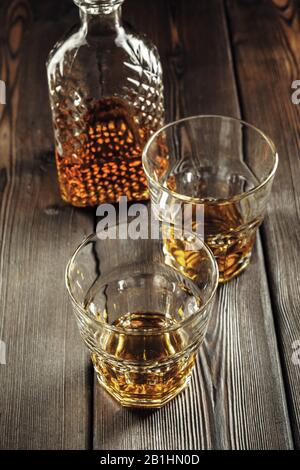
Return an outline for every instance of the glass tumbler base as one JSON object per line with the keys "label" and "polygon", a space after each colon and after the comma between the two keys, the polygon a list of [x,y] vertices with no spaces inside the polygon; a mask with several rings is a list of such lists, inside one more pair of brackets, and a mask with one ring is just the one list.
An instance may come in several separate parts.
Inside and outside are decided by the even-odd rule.
{"label": "glass tumbler base", "polygon": [[247,254],[247,256],[239,260],[239,262],[234,265],[230,271],[230,272],[225,273],[225,274],[219,271],[219,284],[223,284],[229,281],[238,276],[247,268],[250,263],[252,253],[251,252]]}
{"label": "glass tumbler base", "polygon": [[95,370],[99,384],[120,404],[125,407],[136,408],[159,408],[163,406],[171,400],[183,390],[190,381],[192,371],[195,361],[195,353],[193,353],[187,358],[183,358],[174,365],[169,367],[162,365],[159,369],[154,370],[130,370],[124,371],[115,366],[110,366],[93,353],[92,357]]}
{"label": "glass tumbler base", "polygon": [[190,374],[181,385],[180,387],[166,395],[162,398],[149,398],[140,396],[138,397],[133,396],[128,393],[119,393],[110,388],[103,380],[102,377],[97,374],[96,373],[99,384],[123,407],[129,408],[146,409],[158,409],[163,407],[172,400],[178,395],[186,388],[192,378]]}

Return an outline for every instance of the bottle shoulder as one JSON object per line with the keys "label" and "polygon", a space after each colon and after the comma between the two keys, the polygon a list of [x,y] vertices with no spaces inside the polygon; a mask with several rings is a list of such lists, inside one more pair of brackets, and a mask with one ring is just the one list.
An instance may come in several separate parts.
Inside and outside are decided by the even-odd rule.
{"label": "bottle shoulder", "polygon": [[91,61],[100,62],[104,62],[109,61],[112,66],[115,66],[117,62],[125,64],[127,68],[137,72],[140,67],[158,76],[162,74],[161,62],[157,48],[145,35],[137,33],[127,28],[120,27],[115,35],[94,37],[90,39],[82,28],[73,29],[61,40],[55,44],[48,57],[47,64],[48,73],[51,74],[58,67],[66,69],[70,66],[76,66],[76,62],[83,63],[81,62],[91,63]]}
{"label": "bottle shoulder", "polygon": [[84,46],[86,42],[81,28],[77,25],[67,32],[60,40],[55,43],[50,52],[47,59],[46,64],[48,69],[59,64],[60,62],[64,61],[67,55],[75,57],[78,50]]}
{"label": "bottle shoulder", "polygon": [[119,35],[115,43],[124,50],[126,54],[128,62],[127,65],[137,72],[139,67],[141,67],[145,70],[146,69],[158,76],[162,75],[162,68],[159,53],[157,47],[145,35],[136,33],[129,30],[123,32],[125,33]]}

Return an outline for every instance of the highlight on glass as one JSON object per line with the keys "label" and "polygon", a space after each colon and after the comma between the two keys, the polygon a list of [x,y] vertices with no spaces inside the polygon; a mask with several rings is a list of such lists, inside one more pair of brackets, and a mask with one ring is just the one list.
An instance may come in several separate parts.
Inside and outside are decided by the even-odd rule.
{"label": "highlight on glass", "polygon": [[[101,239],[93,234],[83,241],[70,260],[66,270],[66,283],[81,335],[90,352],[99,383],[123,406],[134,407],[161,407],[178,394],[189,382],[197,350],[203,341],[208,325],[218,281],[218,270],[216,262],[210,250],[195,234],[176,233],[177,228],[162,224],[159,239],[129,239],[111,238]],[[124,225],[116,227],[124,232]]]}
{"label": "highlight on glass", "polygon": [[257,230],[262,222],[278,163],[278,157],[273,141],[257,128],[241,120],[217,115],[201,115],[187,118],[168,124],[151,137],[143,151],[143,165],[147,178],[153,207],[157,209],[157,216],[161,219],[172,223],[174,219],[175,207],[189,203],[204,206],[204,238],[217,260],[221,283],[229,280],[241,273],[249,264]]}

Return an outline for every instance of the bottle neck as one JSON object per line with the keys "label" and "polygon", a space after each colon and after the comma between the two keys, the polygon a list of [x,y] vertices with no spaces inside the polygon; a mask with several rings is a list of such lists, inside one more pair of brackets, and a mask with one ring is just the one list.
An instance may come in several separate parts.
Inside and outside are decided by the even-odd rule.
{"label": "bottle neck", "polygon": [[74,0],[80,10],[80,16],[84,33],[95,34],[110,34],[116,31],[122,26],[121,15],[121,6],[124,0]]}
{"label": "bottle neck", "polygon": [[119,7],[115,9],[108,13],[104,13],[101,9],[98,13],[90,13],[84,9],[80,8],[80,16],[83,30],[87,34],[111,34],[117,31],[122,25],[122,10],[120,5]]}

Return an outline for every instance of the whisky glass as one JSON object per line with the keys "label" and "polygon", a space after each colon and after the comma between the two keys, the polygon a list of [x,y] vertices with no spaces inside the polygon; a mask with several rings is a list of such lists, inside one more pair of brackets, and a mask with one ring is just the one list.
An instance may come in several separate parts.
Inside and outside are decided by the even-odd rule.
{"label": "whisky glass", "polygon": [[205,241],[212,251],[218,263],[220,283],[228,281],[243,271],[249,263],[258,228],[262,222],[278,162],[278,157],[273,141],[257,128],[241,120],[217,115],[201,115],[187,118],[168,124],[152,136],[145,147],[143,154],[143,166],[147,177],[153,209],[157,217],[174,224],[174,215],[180,207],[183,213],[185,205],[192,205],[195,213],[197,208],[202,207],[204,215],[202,222],[192,221],[193,228],[204,236]]}
{"label": "whisky glass", "polygon": [[[90,352],[99,383],[122,405],[129,407],[154,408],[163,406],[183,389],[189,381],[197,350],[203,341],[209,321],[214,296],[218,283],[218,268],[212,253],[195,234],[176,233],[176,228],[162,224],[155,239],[150,237],[143,239],[124,238],[124,229],[127,234],[128,225],[124,223],[112,227],[112,237],[102,238],[104,231],[90,236],[83,241],[70,260],[66,270],[66,283],[81,335]],[[169,249],[170,243],[176,238],[187,261],[188,276],[182,263],[178,264],[178,254]],[[190,264],[190,257],[197,259],[194,263]]]}

